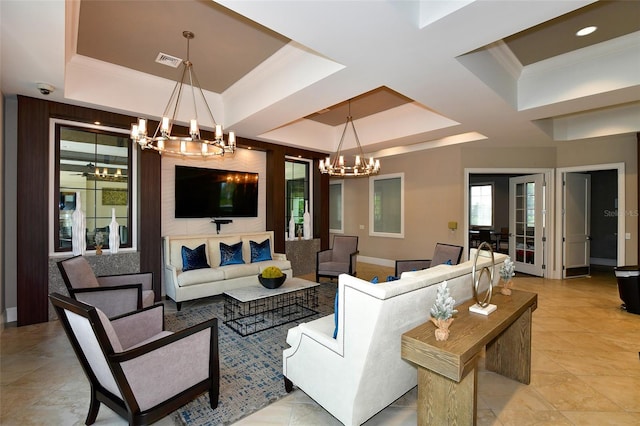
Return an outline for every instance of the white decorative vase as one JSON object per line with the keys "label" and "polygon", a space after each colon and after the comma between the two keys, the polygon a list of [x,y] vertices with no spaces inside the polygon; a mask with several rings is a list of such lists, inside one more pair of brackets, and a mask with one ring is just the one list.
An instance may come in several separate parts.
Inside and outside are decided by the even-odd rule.
{"label": "white decorative vase", "polygon": [[289,224],[289,238],[290,240],[294,240],[296,236],[295,233],[294,211],[295,210],[292,210],[291,213]]}
{"label": "white decorative vase", "polygon": [[311,238],[311,233],[310,214],[308,208],[308,201],[305,201],[305,211],[303,217],[303,237],[306,241],[307,240]]}
{"label": "white decorative vase", "polygon": [[72,215],[72,252],[74,256],[79,255],[84,255],[86,251],[86,219],[85,214],[82,210],[81,205],[81,199],[80,192],[76,192],[76,200],[74,213]]}
{"label": "white decorative vase", "polygon": [[112,208],[112,219],[109,225],[109,248],[112,255],[118,252],[120,243],[119,230],[119,225],[116,220],[115,209],[116,208]]}

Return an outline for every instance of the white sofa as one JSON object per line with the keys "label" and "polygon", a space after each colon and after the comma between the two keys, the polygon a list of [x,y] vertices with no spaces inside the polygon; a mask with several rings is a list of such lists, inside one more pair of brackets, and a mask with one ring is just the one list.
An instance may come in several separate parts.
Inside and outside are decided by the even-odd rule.
{"label": "white sofa", "polygon": [[[425,270],[403,273],[400,280],[375,284],[344,274],[338,277],[338,318],[337,337],[333,338],[335,323],[334,314],[294,327],[288,331],[287,343],[291,346],[283,351],[283,372],[287,390],[296,385],[345,425],[360,425],[418,384],[416,367],[401,359],[401,334],[429,320],[429,311],[435,299],[437,285],[446,279],[452,296],[458,304],[473,297],[471,273],[476,250],[472,250],[470,260],[457,265],[439,265]],[[508,256],[496,253],[494,284],[499,280],[498,269]],[[477,266],[490,265],[491,260],[488,252],[482,252]],[[488,279],[485,273],[480,291],[488,289]],[[456,333],[455,319],[451,326],[451,333]]]}
{"label": "white sofa", "polygon": [[[246,233],[180,236],[163,236],[163,248],[166,295],[176,302],[179,311],[183,301],[221,294],[230,289],[254,285],[259,285],[258,276],[267,266],[277,266],[290,277],[294,276],[291,265],[285,254],[274,253],[273,248],[274,239],[272,231]],[[207,262],[211,268],[183,271],[182,254],[183,245],[192,250],[205,243]],[[242,256],[245,263],[240,264],[220,266],[220,242],[230,245],[242,242]],[[251,255],[250,240],[261,244],[267,237],[270,241],[271,255],[272,260],[251,263]]]}

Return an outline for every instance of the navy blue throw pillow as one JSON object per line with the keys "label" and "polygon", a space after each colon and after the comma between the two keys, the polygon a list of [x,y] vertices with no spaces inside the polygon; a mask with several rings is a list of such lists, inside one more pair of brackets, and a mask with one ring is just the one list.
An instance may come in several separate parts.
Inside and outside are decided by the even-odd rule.
{"label": "navy blue throw pillow", "polygon": [[244,264],[242,256],[242,242],[237,243],[232,245],[228,245],[221,242],[220,245],[220,255],[221,261],[220,266],[230,265],[237,264]]}
{"label": "navy blue throw pillow", "polygon": [[270,245],[270,241],[267,237],[267,239],[260,243],[250,240],[251,256],[251,263],[256,262],[272,260],[271,253]]}
{"label": "navy blue throw pillow", "polygon": [[209,268],[209,266],[206,259],[205,244],[203,244],[192,250],[186,246],[182,246],[181,254],[182,254],[183,271],[195,270],[196,269]]}

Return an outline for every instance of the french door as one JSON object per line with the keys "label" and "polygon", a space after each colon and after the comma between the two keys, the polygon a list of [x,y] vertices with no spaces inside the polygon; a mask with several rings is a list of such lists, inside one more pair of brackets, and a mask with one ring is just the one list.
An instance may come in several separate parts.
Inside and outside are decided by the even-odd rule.
{"label": "french door", "polygon": [[516,271],[537,276],[544,276],[544,266],[545,204],[545,187],[544,174],[535,174],[510,178],[509,213],[510,222],[509,245],[509,255],[514,262]]}

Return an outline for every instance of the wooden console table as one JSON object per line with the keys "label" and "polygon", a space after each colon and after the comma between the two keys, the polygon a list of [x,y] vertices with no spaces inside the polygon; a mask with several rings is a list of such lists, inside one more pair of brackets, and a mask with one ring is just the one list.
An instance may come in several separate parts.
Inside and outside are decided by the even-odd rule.
{"label": "wooden console table", "polygon": [[458,313],[450,327],[450,335],[447,341],[436,341],[434,334],[435,326],[430,322],[422,324],[402,335],[401,352],[402,358],[416,364],[418,369],[418,425],[476,425],[477,409],[477,362],[481,351],[486,345],[486,369],[526,384],[530,384],[531,364],[531,328],[532,312],[537,308],[537,294],[514,290],[511,296],[494,293],[491,303],[497,305],[497,310],[487,316],[470,312],[468,308],[476,301],[469,301],[457,307]]}

